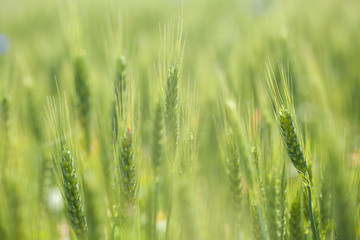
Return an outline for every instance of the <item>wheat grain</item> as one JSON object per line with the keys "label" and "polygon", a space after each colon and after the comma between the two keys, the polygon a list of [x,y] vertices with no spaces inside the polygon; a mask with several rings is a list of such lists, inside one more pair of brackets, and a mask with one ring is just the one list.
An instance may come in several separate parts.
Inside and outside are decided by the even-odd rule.
{"label": "wheat grain", "polygon": [[169,69],[167,81],[166,91],[165,110],[165,120],[166,132],[170,146],[171,150],[174,152],[177,146],[179,130],[178,109],[178,66],[175,62]]}
{"label": "wheat grain", "polygon": [[134,156],[132,130],[128,127],[124,135],[120,146],[119,165],[119,173],[120,189],[120,193],[121,205],[123,213],[122,212],[124,219],[129,218],[131,219],[134,215],[134,211],[136,210],[137,196],[138,182],[136,168],[136,164]]}
{"label": "wheat grain", "polygon": [[279,111],[279,120],[281,128],[281,132],[287,151],[288,155],[296,169],[301,173],[306,174],[308,170],[307,160],[302,149],[295,124],[292,116],[290,112],[289,112],[283,105]]}
{"label": "wheat grain", "polygon": [[73,157],[70,151],[65,144],[63,147],[62,155],[60,163],[60,167],[62,172],[63,187],[63,191],[65,199],[65,203],[69,214],[72,226],[75,232],[78,239],[87,239],[87,233],[88,229],[87,226],[87,222],[85,214],[85,210],[82,197],[79,183],[79,179],[75,165]]}

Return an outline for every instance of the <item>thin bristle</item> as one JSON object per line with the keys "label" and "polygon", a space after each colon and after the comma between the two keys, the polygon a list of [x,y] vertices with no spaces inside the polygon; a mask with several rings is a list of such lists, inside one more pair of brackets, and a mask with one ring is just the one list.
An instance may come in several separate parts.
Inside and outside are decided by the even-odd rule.
{"label": "thin bristle", "polygon": [[155,116],[153,122],[153,126],[152,153],[152,161],[153,167],[155,171],[158,171],[158,169],[162,163],[163,145],[162,147],[163,135],[162,137],[163,131],[163,111],[162,104],[159,102],[156,106],[155,112]]}

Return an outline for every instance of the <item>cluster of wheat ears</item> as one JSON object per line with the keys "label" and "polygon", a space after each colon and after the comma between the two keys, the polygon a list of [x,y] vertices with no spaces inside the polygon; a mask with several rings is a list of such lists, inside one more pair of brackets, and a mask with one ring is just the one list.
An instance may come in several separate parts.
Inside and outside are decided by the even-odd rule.
{"label": "cluster of wheat ears", "polygon": [[[74,91],[62,92],[61,79],[53,79],[57,85],[57,96],[49,96],[44,106],[44,114],[25,126],[34,130],[34,136],[42,146],[37,148],[39,160],[38,173],[43,182],[39,182],[39,219],[32,219],[35,223],[26,223],[26,204],[19,205],[23,197],[19,192],[21,171],[14,174],[9,171],[16,147],[12,146],[11,129],[12,100],[5,96],[0,102],[1,154],[1,197],[1,204],[8,209],[1,213],[0,232],[1,239],[37,239],[53,239],[66,235],[74,239],[213,239],[207,228],[214,225],[206,224],[217,217],[201,195],[206,184],[198,176],[199,145],[198,132],[199,120],[199,102],[195,85],[184,76],[183,65],[184,40],[181,22],[165,25],[161,38],[163,48],[160,52],[161,61],[155,65],[154,75],[157,92],[151,92],[152,100],[148,104],[150,113],[146,123],[139,112],[138,100],[143,96],[137,89],[136,75],[131,70],[131,65],[137,61],[128,62],[126,56],[119,57],[115,63],[112,95],[109,109],[105,111],[99,101],[91,96],[90,86],[91,70],[86,54],[79,50],[72,59]],[[226,217],[224,224],[218,227],[223,239],[254,239],[258,240],[313,239],[355,239],[359,205],[346,182],[342,149],[335,136],[324,134],[322,145],[329,146],[323,156],[314,155],[307,128],[299,124],[296,116],[291,77],[286,67],[279,63],[279,68],[267,64],[266,81],[261,84],[267,97],[257,107],[252,99],[244,101],[229,89],[218,88],[220,92],[217,105],[211,109],[216,116],[214,125],[222,168],[216,170],[225,172],[227,185],[222,192],[211,192],[206,196],[224,194],[223,212]],[[59,187],[65,208],[63,213],[56,212],[53,205],[55,200],[47,200],[51,193],[52,180]],[[40,219],[48,219],[51,236],[42,236]],[[35,224],[36,234],[24,230],[27,224]],[[331,120],[323,119],[323,125],[333,126]]]}

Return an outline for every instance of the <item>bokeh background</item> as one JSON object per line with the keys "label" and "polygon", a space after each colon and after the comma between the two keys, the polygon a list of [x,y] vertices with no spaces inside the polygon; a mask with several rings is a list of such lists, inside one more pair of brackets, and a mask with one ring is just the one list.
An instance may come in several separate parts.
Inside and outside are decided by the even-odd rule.
{"label": "bokeh background", "polygon": [[[154,106],[160,92],[161,83],[156,80],[156,65],[161,59],[161,36],[164,26],[170,21],[182,21],[185,41],[182,74],[183,87],[192,88],[199,104],[199,112],[195,111],[194,119],[199,121],[196,133],[198,150],[195,179],[197,189],[194,194],[200,209],[199,214],[204,239],[225,239],[227,229],[226,174],[219,135],[222,101],[229,92],[245,106],[241,109],[246,110],[248,101],[253,101],[255,108],[265,108],[260,117],[266,122],[274,122],[266,87],[266,63],[272,65],[278,78],[277,66],[280,61],[285,65],[293,82],[293,93],[295,108],[299,121],[308,134],[310,150],[314,156],[321,158],[320,138],[330,125],[323,125],[324,115],[331,117],[344,149],[343,153],[344,165],[358,172],[360,162],[360,0],[317,0],[313,1],[273,0],[182,0],[87,1],[0,0],[0,98],[7,97],[10,103],[11,161],[5,170],[14,180],[19,197],[17,214],[22,221],[23,239],[53,239],[70,227],[61,221],[63,214],[54,209],[53,227],[47,222],[48,216],[40,210],[46,203],[37,203],[43,187],[48,187],[46,196],[55,198],[48,201],[55,204],[53,208],[62,208],[56,193],[56,181],[44,170],[43,154],[51,144],[46,137],[45,110],[47,103],[46,96],[57,96],[56,80],[61,91],[74,95],[72,60],[79,52],[86,54],[90,68],[90,88],[94,105],[92,117],[96,120],[100,108],[109,111],[116,57],[125,56],[129,65],[128,71],[136,80],[134,91],[137,98],[136,107],[143,145],[141,150],[142,166],[146,166],[150,156],[148,152]],[[348,195],[348,199],[360,200],[357,181],[353,179],[354,196]],[[145,200],[147,181],[146,176],[140,191],[140,203]],[[11,222],[3,215],[0,220],[6,225]],[[93,142],[97,139],[94,129]],[[268,170],[271,164],[265,162]],[[46,178],[50,183],[42,183]],[[7,201],[2,195],[2,203]]]}

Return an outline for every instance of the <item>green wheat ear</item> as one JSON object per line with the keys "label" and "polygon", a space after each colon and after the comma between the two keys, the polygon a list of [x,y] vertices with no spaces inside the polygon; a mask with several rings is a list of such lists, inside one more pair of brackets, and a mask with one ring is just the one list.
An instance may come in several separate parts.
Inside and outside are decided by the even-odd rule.
{"label": "green wheat ear", "polygon": [[282,105],[278,113],[281,129],[281,133],[290,159],[297,170],[305,175],[308,171],[308,167],[307,160],[302,149],[293,118],[290,112]]}
{"label": "green wheat ear", "polygon": [[120,148],[119,165],[119,170],[120,192],[121,205],[123,212],[123,217],[128,218],[126,217],[131,217],[135,214],[133,214],[136,210],[137,197],[138,181],[137,177],[136,164],[134,156],[133,143],[133,138],[131,129],[128,127],[123,137]]}
{"label": "green wheat ear", "polygon": [[112,129],[114,137],[115,142],[116,141],[118,137],[118,131],[119,127],[118,125],[120,121],[124,117],[125,105],[126,97],[125,96],[127,83],[126,85],[126,69],[127,63],[125,57],[121,57],[116,61],[115,74],[115,80],[114,84],[115,94],[115,100],[113,104],[113,118]]}
{"label": "green wheat ear", "polygon": [[65,96],[63,101],[59,96],[58,106],[53,98],[48,98],[48,113],[47,111],[48,128],[50,136],[54,138],[54,143],[52,151],[52,156],[54,164],[54,173],[56,174],[59,187],[61,191],[69,216],[71,225],[78,239],[83,240],[87,240],[87,234],[88,230],[85,212],[85,206],[80,183],[81,178],[79,175],[76,162],[71,152],[70,147],[74,146],[70,137],[71,133],[70,120],[69,111]]}
{"label": "green wheat ear", "polygon": [[89,77],[89,68],[85,57],[80,55],[75,58],[73,62],[75,88],[78,99],[78,103],[77,105],[78,111],[78,115],[83,132],[84,130],[85,145],[87,149],[90,145],[90,100]]}
{"label": "green wheat ear", "polygon": [[178,64],[173,64],[170,68],[168,72],[167,85],[166,89],[165,112],[165,121],[166,131],[172,150],[176,149],[177,144],[178,140],[179,123],[178,118],[178,77],[179,79],[178,72]]}
{"label": "green wheat ear", "polygon": [[63,146],[62,154],[60,164],[62,165],[60,166],[63,180],[63,188],[66,205],[70,218],[72,226],[75,232],[78,239],[87,239],[87,223],[85,215],[85,211],[80,189],[79,182],[79,178],[75,166],[74,160],[72,155],[70,151],[67,146]]}
{"label": "green wheat ear", "polygon": [[158,102],[156,106],[155,113],[154,121],[153,122],[153,132],[152,137],[153,135],[152,142],[152,162],[154,171],[157,172],[162,163],[163,159],[163,143],[162,145],[163,137],[163,130],[164,126],[163,113],[163,108],[161,102]]}

